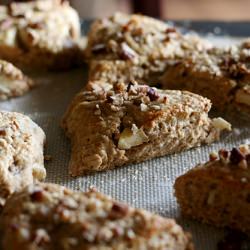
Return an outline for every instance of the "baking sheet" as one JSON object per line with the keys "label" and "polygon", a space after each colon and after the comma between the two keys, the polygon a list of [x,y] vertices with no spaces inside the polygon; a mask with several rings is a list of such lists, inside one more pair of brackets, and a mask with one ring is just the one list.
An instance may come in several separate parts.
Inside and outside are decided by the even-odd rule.
{"label": "baking sheet", "polygon": [[[139,164],[132,165],[111,171],[99,173],[89,176],[73,178],[68,175],[68,165],[70,154],[70,145],[63,132],[60,126],[60,120],[67,106],[72,98],[83,86],[87,79],[87,67],[68,72],[60,73],[33,73],[32,76],[36,79],[38,86],[25,96],[0,103],[0,109],[5,110],[21,112],[28,115],[42,127],[46,133],[47,139],[46,154],[52,156],[52,160],[46,164],[47,172],[47,177],[46,181],[56,183],[67,186],[76,190],[87,190],[90,186],[94,186],[99,190],[113,197],[126,202],[133,206],[146,209],[166,217],[175,218],[184,228],[192,233],[197,250],[215,250],[219,240],[223,238],[224,231],[211,226],[203,225],[197,222],[191,221],[181,217],[173,193],[173,184],[176,177],[182,174],[192,167],[199,163],[207,160],[209,152],[223,148],[229,149],[233,146],[248,142],[250,143],[250,130],[249,121],[245,120],[237,120],[232,133],[223,136],[222,140],[210,146],[205,146],[175,155],[155,159]],[[217,44],[223,45],[233,42],[238,42],[240,38],[224,37],[215,37],[211,34],[207,37]],[[250,250],[250,244],[244,248]]]}

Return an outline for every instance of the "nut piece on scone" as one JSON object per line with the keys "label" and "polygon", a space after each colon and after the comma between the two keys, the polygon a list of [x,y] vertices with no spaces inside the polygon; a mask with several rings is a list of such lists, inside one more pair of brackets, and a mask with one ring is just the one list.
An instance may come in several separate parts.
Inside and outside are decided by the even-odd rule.
{"label": "nut piece on scone", "polygon": [[35,1],[31,1],[26,3],[14,2],[7,6],[0,6],[0,58],[7,60],[19,66],[30,68],[50,68],[48,69],[67,68],[73,66],[80,61],[78,60],[82,55],[80,42],[81,38],[79,17],[76,11],[70,7],[67,1],[57,0],[39,0]]}
{"label": "nut piece on scone", "polygon": [[9,98],[14,97],[20,96],[24,94],[30,90],[34,85],[33,81],[22,73],[20,70],[10,63],[2,60],[0,60],[0,100],[5,100]]}
{"label": "nut piece on scone", "polygon": [[249,82],[250,78],[249,56],[250,50],[250,41],[245,41],[238,45],[233,45],[227,48],[214,48],[187,54],[185,57],[180,60],[173,60],[167,67],[164,75],[161,80],[164,89],[174,89],[187,90],[204,96],[210,99],[215,107],[220,110],[232,109],[232,110],[236,109],[246,113],[250,114],[250,86]]}
{"label": "nut piece on scone", "polygon": [[90,80],[103,80],[112,84],[118,80],[127,83],[132,79],[140,83],[150,82],[158,84],[160,76],[164,73],[167,59],[182,58],[187,51],[200,50],[206,49],[212,47],[209,43],[193,35],[183,36],[172,26],[164,22],[142,15],[131,15],[116,13],[113,16],[95,21],[91,27],[88,36],[88,44],[86,50],[86,56],[90,63],[91,71],[90,76]]}
{"label": "nut piece on scone", "polygon": [[114,85],[114,88],[108,91],[81,91],[73,100],[64,117],[62,125],[66,132],[72,143],[72,153],[70,163],[70,173],[74,176],[78,176],[89,172],[106,170],[127,164],[144,161],[152,158],[182,151],[206,143],[211,143],[219,138],[220,132],[225,129],[230,131],[231,125],[221,118],[211,120],[208,116],[211,105],[209,100],[198,95],[188,92],[161,90],[144,85],[131,84],[127,85],[118,83]]}
{"label": "nut piece on scone", "polygon": [[86,192],[76,192],[55,184],[37,184],[26,187],[23,191],[14,194],[7,202],[0,220],[0,228],[3,241],[3,250],[30,249],[36,250],[40,249],[83,250],[98,249],[113,250],[141,249],[162,250],[194,250],[190,235],[185,233],[179,225],[172,219],[164,218],[146,211],[145,210],[135,209],[127,205],[114,200],[110,197],[93,190]]}
{"label": "nut piece on scone", "polygon": [[201,164],[176,179],[175,186],[175,193],[183,215],[219,227],[227,227],[239,230],[250,235],[250,145],[242,145],[237,148],[233,148],[231,151],[221,150],[210,154],[210,159],[206,164]]}
{"label": "nut piece on scone", "polygon": [[46,171],[44,167],[43,150],[45,139],[45,135],[42,129],[28,117],[19,113],[1,111],[0,114],[0,211],[7,198],[13,193],[20,190],[26,186],[31,184],[35,181],[45,179]]}

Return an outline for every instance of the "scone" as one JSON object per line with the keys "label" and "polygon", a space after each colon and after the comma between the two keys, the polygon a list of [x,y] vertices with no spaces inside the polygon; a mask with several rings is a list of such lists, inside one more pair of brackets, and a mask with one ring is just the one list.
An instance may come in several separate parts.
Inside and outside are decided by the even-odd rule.
{"label": "scone", "polygon": [[207,223],[220,227],[227,227],[239,230],[248,234],[250,234],[250,145],[243,145],[237,148],[233,148],[231,151],[224,150],[220,150],[218,154],[214,153],[210,154],[210,159],[207,163],[199,165],[178,178],[175,183],[175,194],[183,215]]}
{"label": "scone", "polygon": [[15,194],[8,200],[1,217],[0,222],[1,235],[3,236],[3,250],[29,249],[38,250],[48,249],[73,250],[125,250],[129,249],[134,250],[144,250],[148,249],[153,250],[193,250],[193,245],[190,238],[174,220],[161,217],[143,210],[131,208],[127,205],[114,200],[107,196],[92,190],[88,192],[76,192],[55,184],[37,184],[27,187],[22,191]]}
{"label": "scone", "polygon": [[115,84],[113,89],[106,91],[82,91],[74,98],[65,115],[62,124],[72,144],[72,153],[70,163],[70,173],[74,176],[78,176],[90,172],[106,170],[121,166],[126,164],[140,162],[152,158],[182,151],[206,143],[211,143],[219,138],[221,130],[228,129],[230,131],[231,125],[219,117],[212,120],[208,117],[208,112],[211,108],[211,104],[209,100],[200,96],[188,92],[160,90],[144,85],[131,84],[127,85],[123,84]]}
{"label": "scone", "polygon": [[168,66],[164,75],[161,80],[163,88],[170,89],[178,89],[191,91],[206,97],[210,99],[215,107],[220,110],[225,110],[231,107],[250,114],[250,66],[249,68],[250,41],[249,40],[237,45],[233,45],[228,48],[215,48],[201,52],[191,53],[182,60],[176,60]]}
{"label": "scone", "polygon": [[43,180],[46,175],[43,158],[43,148],[45,140],[45,135],[42,129],[28,117],[19,113],[11,112],[5,112],[1,111],[0,114],[0,211],[6,200],[12,193],[21,190],[21,189],[37,180]]}
{"label": "scone", "polygon": [[[116,77],[126,83],[130,80],[135,80],[139,82],[149,82],[158,83],[165,69],[167,60],[177,58],[182,58],[186,51],[193,50],[201,50],[212,47],[209,43],[196,36],[183,36],[173,27],[166,23],[143,15],[131,15],[116,13],[113,16],[95,21],[91,27],[88,36],[88,43],[86,51],[86,56],[89,61],[91,69],[90,80],[101,80],[98,76],[107,77],[102,80],[114,84],[113,80],[117,81]],[[92,62],[97,60],[101,60],[101,62]],[[122,77],[116,76],[121,73]],[[97,69],[94,68],[99,67],[101,72]]]}
{"label": "scone", "polygon": [[48,68],[66,68],[71,67],[78,63],[81,56],[80,41],[80,23],[78,15],[76,11],[70,7],[67,1],[57,0],[38,0],[25,3],[13,2],[7,6],[0,6],[0,58],[4,59],[13,63],[29,69],[36,67],[40,69],[41,67]]}
{"label": "scone", "polygon": [[5,100],[9,98],[14,97],[20,96],[24,94],[30,90],[34,85],[33,81],[22,73],[23,72],[10,63],[2,60],[0,60],[0,100]]}
{"label": "scone", "polygon": [[156,72],[155,76],[148,68],[144,68],[139,65],[137,65],[130,61],[120,60],[92,60],[89,64],[89,82],[86,87],[87,89],[91,90],[92,88],[91,84],[94,83],[96,84],[98,82],[109,83],[111,89],[113,84],[119,82],[123,83],[127,83],[136,81],[141,84],[143,83],[150,82],[154,83],[159,82],[159,76]]}

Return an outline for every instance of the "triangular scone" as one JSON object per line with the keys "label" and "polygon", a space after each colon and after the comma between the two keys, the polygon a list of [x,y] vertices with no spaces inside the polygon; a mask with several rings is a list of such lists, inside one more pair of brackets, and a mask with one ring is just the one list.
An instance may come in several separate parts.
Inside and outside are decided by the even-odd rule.
{"label": "triangular scone", "polygon": [[227,48],[216,48],[200,51],[193,51],[193,53],[187,53],[185,57],[172,61],[167,67],[164,75],[161,81],[163,88],[170,89],[174,89],[187,90],[204,96],[210,99],[215,107],[220,110],[225,110],[229,108],[237,109],[243,112],[250,114],[250,68],[249,64],[250,60],[249,56],[250,52],[250,40],[247,40],[238,45],[233,45]]}
{"label": "triangular scone", "polygon": [[0,114],[0,210],[9,196],[13,193],[20,190],[26,186],[31,184],[37,180],[41,180],[45,179],[46,173],[44,166],[43,148],[45,141],[45,135],[42,129],[28,117],[19,113],[11,112],[5,112],[1,111]]}
{"label": "triangular scone", "polygon": [[77,13],[74,9],[70,7],[68,1],[56,0],[37,0],[23,3],[13,1],[7,6],[0,6],[0,58],[4,59],[13,63],[16,65],[28,68],[62,68],[70,67],[76,64],[81,56],[81,50],[79,42],[81,36],[80,27],[80,21]]}
{"label": "triangular scone", "polygon": [[125,204],[119,202],[94,190],[87,192],[76,192],[55,184],[38,184],[27,187],[22,191],[15,194],[9,199],[0,218],[0,227],[3,244],[3,250],[30,249],[40,249],[89,250],[93,249],[98,250],[125,250],[129,249],[134,250],[144,250],[148,249],[153,250],[190,250],[194,249],[189,234],[186,234],[178,224],[172,219],[164,218],[141,209],[135,209]]}
{"label": "triangular scone", "polygon": [[107,91],[82,91],[74,98],[65,115],[63,121],[63,126],[72,143],[72,153],[70,163],[70,173],[74,176],[82,175],[88,172],[99,171],[110,169],[130,163],[140,162],[155,157],[178,152],[190,148],[206,143],[210,143],[218,139],[221,131],[225,129],[230,129],[230,124],[220,118],[212,120],[208,118],[208,111],[210,110],[211,104],[209,100],[198,95],[193,94],[189,92],[173,91],[163,91],[155,88],[151,88],[146,85],[133,85],[115,84],[113,90]]}
{"label": "triangular scone", "polygon": [[169,58],[174,58],[177,56],[182,56],[182,49],[189,49],[190,45],[193,49],[200,50],[211,47],[210,43],[193,35],[184,36],[171,25],[165,22],[146,16],[135,14],[131,15],[120,13],[116,13],[108,18],[96,20],[91,26],[88,36],[88,45],[86,49],[86,55],[89,60],[98,59],[115,60],[129,60],[135,63],[139,62],[150,63],[157,65],[160,61]]}
{"label": "triangular scone", "polygon": [[132,80],[142,83],[150,82],[153,84],[158,83],[160,78],[163,74],[168,60],[172,59],[183,58],[188,51],[201,51],[205,49],[211,48],[212,44],[194,35],[183,35],[172,26],[164,22],[142,15],[129,15],[120,13],[116,13],[110,17],[98,20],[93,23],[88,34],[88,43],[86,51],[86,56],[89,61],[91,70],[89,81],[100,80],[113,84],[119,81],[127,83]]}
{"label": "triangular scone", "polygon": [[32,88],[34,84],[34,82],[26,76],[20,70],[10,63],[2,60],[0,60],[0,100],[5,100],[9,98],[14,97],[20,96],[24,94]]}
{"label": "triangular scone", "polygon": [[89,60],[96,59],[104,59],[113,60],[117,59],[126,60],[130,60],[136,62],[142,57],[147,58],[152,60],[172,56],[173,52],[172,41],[178,39],[182,35],[171,26],[164,22],[145,16],[135,14],[131,15],[120,13],[115,13],[115,14],[107,18],[96,20],[91,26],[88,35],[88,45],[86,49],[86,55]]}
{"label": "triangular scone", "polygon": [[234,148],[230,151],[224,150],[220,150],[218,154],[213,152],[210,156],[210,159],[207,163],[199,165],[185,174],[177,178],[175,185],[175,194],[183,215],[220,227],[228,227],[242,231],[246,233],[250,234],[250,145],[243,145],[237,148]]}

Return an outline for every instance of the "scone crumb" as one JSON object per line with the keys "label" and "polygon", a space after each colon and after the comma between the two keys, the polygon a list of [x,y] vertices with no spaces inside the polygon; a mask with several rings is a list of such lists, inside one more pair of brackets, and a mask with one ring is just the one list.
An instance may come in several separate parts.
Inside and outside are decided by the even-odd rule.
{"label": "scone crumb", "polygon": [[210,153],[209,157],[210,161],[214,161],[218,159],[218,153],[214,151]]}
{"label": "scone crumb", "polygon": [[52,156],[50,155],[46,155],[45,154],[44,159],[46,162],[52,161]]}

